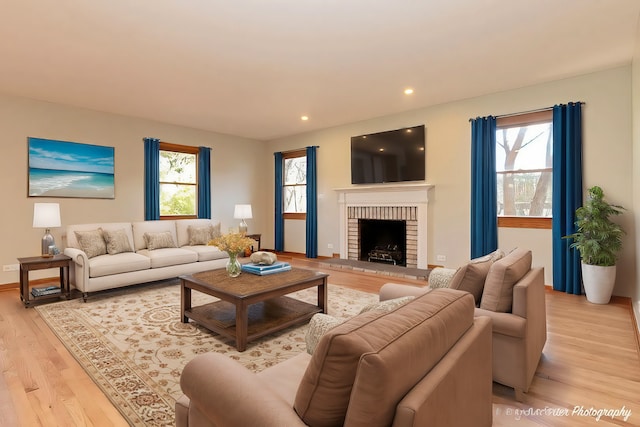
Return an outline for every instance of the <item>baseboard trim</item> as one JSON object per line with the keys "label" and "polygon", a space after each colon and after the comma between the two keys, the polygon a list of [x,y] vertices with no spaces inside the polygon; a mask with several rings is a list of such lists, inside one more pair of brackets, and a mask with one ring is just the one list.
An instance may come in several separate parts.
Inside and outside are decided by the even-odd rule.
{"label": "baseboard trim", "polygon": [[19,283],[15,282],[17,283],[12,283],[0,284],[0,291],[6,291],[16,289],[20,288],[19,287]]}
{"label": "baseboard trim", "polygon": [[640,315],[640,301],[638,301],[634,304],[632,300],[630,304],[630,309],[631,313],[632,323],[634,327],[638,354],[640,354],[640,328],[638,320]]}
{"label": "baseboard trim", "polygon": [[[60,279],[58,275],[54,277],[44,278],[29,280],[29,285],[40,285],[50,283],[52,282],[59,283]],[[0,284],[0,291],[6,291],[10,290],[19,289],[19,282]]]}

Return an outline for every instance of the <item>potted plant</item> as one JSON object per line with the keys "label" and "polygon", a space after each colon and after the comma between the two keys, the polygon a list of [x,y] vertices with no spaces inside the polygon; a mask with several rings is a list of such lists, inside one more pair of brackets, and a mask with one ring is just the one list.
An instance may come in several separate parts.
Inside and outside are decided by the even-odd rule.
{"label": "potted plant", "polygon": [[580,253],[582,269],[582,277],[586,295],[588,301],[599,304],[608,304],[614,287],[618,254],[622,247],[622,237],[624,233],[621,226],[611,221],[610,216],[621,214],[624,207],[610,204],[604,200],[604,192],[600,187],[595,186],[588,189],[588,199],[585,205],[576,209],[576,221],[577,231],[565,237],[574,241],[569,247],[577,249]]}

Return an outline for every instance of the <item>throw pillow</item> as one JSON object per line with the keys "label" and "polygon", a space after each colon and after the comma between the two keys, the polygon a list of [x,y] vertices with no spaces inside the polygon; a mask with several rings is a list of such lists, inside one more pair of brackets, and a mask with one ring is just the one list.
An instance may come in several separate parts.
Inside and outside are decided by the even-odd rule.
{"label": "throw pillow", "polygon": [[458,269],[449,283],[449,288],[466,291],[472,294],[477,305],[480,303],[486,278],[490,268],[493,263],[490,259],[481,262],[473,261],[468,263]]}
{"label": "throw pillow", "polygon": [[311,318],[308,329],[305,336],[306,349],[309,354],[313,354],[317,345],[324,334],[329,330],[343,322],[343,321],[326,314],[318,313]]}
{"label": "throw pillow", "polygon": [[447,288],[453,277],[457,271],[457,269],[452,269],[441,267],[436,267],[429,273],[428,280],[429,285],[432,289],[441,288]]}
{"label": "throw pillow", "polygon": [[107,253],[112,255],[115,254],[133,251],[126,233],[125,229],[111,230],[107,230],[101,229],[106,245]]}
{"label": "throw pillow", "polygon": [[481,301],[480,308],[496,312],[511,312],[513,299],[513,288],[518,281],[531,269],[532,257],[531,251],[517,248],[502,259],[493,263],[488,273]]}
{"label": "throw pillow", "polygon": [[374,303],[369,304],[363,307],[359,313],[360,314],[368,311],[377,310],[385,312],[391,311],[407,303],[415,298],[414,296],[406,296]]}
{"label": "throw pillow", "polygon": [[479,263],[483,262],[490,261],[494,262],[504,257],[505,255],[504,251],[500,249],[498,249],[488,254],[481,257],[475,258],[469,261],[471,263]]}
{"label": "throw pillow", "polygon": [[167,232],[162,232],[152,233],[146,232],[143,236],[148,250],[152,250],[164,248],[175,248],[176,245],[170,232],[166,231]]}
{"label": "throw pillow", "polygon": [[[443,356],[473,324],[474,309],[472,296],[464,292],[447,289],[436,289],[391,312],[383,312],[375,310],[360,314],[329,330],[319,343],[299,384],[294,402],[294,408],[304,423],[313,426],[343,426],[348,410],[354,425],[392,425],[396,405],[419,380],[424,377]],[[366,419],[358,420],[362,415]]]}
{"label": "throw pillow", "polygon": [[106,245],[103,236],[102,230],[96,229],[97,230],[83,231],[76,231],[74,232],[80,248],[84,251],[88,258],[92,258],[101,255],[107,254]]}
{"label": "throw pillow", "polygon": [[200,245],[207,245],[209,241],[213,238],[213,226],[206,226],[198,227],[189,225],[187,229],[188,234],[189,238],[189,246]]}
{"label": "throw pillow", "polygon": [[222,236],[221,227],[221,223],[218,222],[215,226],[212,226],[212,239]]}

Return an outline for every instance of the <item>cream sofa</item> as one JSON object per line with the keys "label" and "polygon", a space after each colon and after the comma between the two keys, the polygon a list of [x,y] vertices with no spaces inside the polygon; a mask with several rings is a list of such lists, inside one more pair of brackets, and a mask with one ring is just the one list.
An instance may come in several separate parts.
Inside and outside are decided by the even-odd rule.
{"label": "cream sofa", "polygon": [[90,293],[103,290],[176,277],[180,275],[224,267],[229,255],[213,246],[207,246],[205,242],[219,232],[220,224],[217,220],[201,219],[188,219],[186,220],[150,221],[69,225],[66,229],[66,247],[63,252],[74,260],[70,272],[70,282],[77,290],[81,291],[85,300]]}
{"label": "cream sofa", "polygon": [[[476,298],[475,316],[486,316],[492,319],[493,330],[492,334],[493,358],[492,368],[494,381],[513,388],[516,400],[522,401],[533,380],[547,338],[544,274],[544,269],[540,267],[532,267],[532,254],[530,250],[517,248],[506,255],[499,251],[471,261],[456,270],[447,286],[469,292]],[[383,286],[380,291],[380,300],[394,299],[399,297],[421,295],[431,288],[389,283]]]}
{"label": "cream sofa", "polygon": [[322,426],[468,426],[480,427],[492,425],[491,336],[491,320],[485,317],[474,317],[474,300],[468,293],[449,289],[436,289],[390,311],[373,310],[362,313],[327,331],[321,338],[312,355],[305,352],[255,374],[224,354],[210,353],[197,356],[188,363],[182,373],[180,383],[185,395],[176,402],[176,423],[177,427],[226,426],[259,426],[263,427]]}

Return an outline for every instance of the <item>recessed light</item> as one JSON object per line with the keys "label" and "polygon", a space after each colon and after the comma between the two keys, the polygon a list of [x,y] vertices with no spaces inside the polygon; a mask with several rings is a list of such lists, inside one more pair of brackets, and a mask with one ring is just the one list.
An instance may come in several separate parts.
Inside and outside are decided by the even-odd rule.
{"label": "recessed light", "polygon": [[414,89],[410,88],[406,88],[404,91],[404,92],[406,95],[410,95],[414,93]]}
{"label": "recessed light", "polygon": [[301,115],[301,120],[304,121],[308,121],[309,119],[309,117],[305,115],[303,115],[302,117]]}

